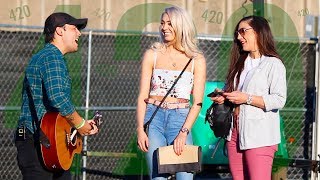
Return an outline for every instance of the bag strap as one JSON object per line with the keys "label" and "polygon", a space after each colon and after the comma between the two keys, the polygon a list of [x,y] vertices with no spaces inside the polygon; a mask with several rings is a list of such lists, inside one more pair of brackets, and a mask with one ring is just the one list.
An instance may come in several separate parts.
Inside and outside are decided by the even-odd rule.
{"label": "bag strap", "polygon": [[177,78],[174,83],[163,98],[160,103],[157,107],[155,111],[153,113],[149,120],[144,124],[144,127],[148,126],[152,121],[157,112],[167,97],[170,93],[171,91],[174,87],[182,75],[185,71],[188,66],[192,60],[192,58],[190,58],[188,62],[185,66],[182,71]]}
{"label": "bag strap", "polygon": [[223,138],[220,137],[218,141],[217,142],[212,154],[211,158],[214,158],[214,156],[219,146],[221,141]]}
{"label": "bag strap", "polygon": [[219,146],[221,142],[221,140],[224,140],[223,154],[227,157],[228,157],[226,151],[226,139],[221,137],[220,137],[216,144],[216,145],[211,156],[211,158],[214,158],[215,154],[216,153]]}
{"label": "bag strap", "polygon": [[25,75],[24,84],[26,87],[27,94],[29,101],[29,106],[32,119],[33,124],[35,124],[37,129],[37,131],[33,132],[38,134],[37,138],[39,138],[39,142],[44,146],[47,148],[50,148],[50,142],[47,136],[45,135],[40,126],[40,122],[38,118],[37,113],[35,109],[35,106],[31,90],[31,88],[28,81],[27,77]]}

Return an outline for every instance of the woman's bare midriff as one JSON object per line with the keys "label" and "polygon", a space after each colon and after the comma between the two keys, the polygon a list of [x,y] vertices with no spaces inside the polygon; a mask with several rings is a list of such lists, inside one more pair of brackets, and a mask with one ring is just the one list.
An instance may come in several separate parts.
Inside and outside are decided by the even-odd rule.
{"label": "woman's bare midriff", "polygon": [[[186,103],[190,101],[188,99],[176,98],[171,97],[167,96],[165,100],[165,102],[172,103]],[[162,101],[162,100],[164,96],[150,96],[149,98],[160,101]]]}

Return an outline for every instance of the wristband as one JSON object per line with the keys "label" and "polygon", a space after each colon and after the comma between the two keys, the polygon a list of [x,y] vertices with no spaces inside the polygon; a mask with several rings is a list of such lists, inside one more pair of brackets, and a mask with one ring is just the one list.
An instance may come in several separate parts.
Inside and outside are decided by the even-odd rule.
{"label": "wristband", "polygon": [[85,120],[83,119],[82,118],[82,122],[78,125],[75,126],[76,129],[78,129],[82,128],[85,124]]}

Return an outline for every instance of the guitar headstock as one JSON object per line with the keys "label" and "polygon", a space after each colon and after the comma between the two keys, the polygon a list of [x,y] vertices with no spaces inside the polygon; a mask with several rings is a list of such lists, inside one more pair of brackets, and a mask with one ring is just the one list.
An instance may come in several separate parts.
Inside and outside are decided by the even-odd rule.
{"label": "guitar headstock", "polygon": [[94,120],[97,127],[99,127],[102,123],[102,114],[98,111],[96,111],[94,116],[93,119]]}

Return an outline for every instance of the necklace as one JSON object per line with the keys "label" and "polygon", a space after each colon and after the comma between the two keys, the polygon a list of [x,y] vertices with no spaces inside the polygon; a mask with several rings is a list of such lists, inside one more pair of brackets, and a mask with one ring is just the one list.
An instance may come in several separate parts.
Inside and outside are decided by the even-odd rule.
{"label": "necklace", "polygon": [[177,65],[173,58],[172,59],[171,52],[168,52],[169,58],[169,64],[170,64],[174,67],[178,66]]}
{"label": "necklace", "polygon": [[170,48],[166,47],[165,51],[168,55],[169,59],[168,57],[168,64],[175,68],[176,68],[176,67],[179,63],[178,59],[182,58],[179,56],[184,53],[182,53],[182,52],[174,48]]}

